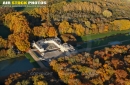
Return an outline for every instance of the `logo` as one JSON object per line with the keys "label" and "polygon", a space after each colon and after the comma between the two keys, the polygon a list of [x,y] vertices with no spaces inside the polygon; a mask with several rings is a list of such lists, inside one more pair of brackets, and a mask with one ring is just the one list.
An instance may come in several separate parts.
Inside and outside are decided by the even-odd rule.
{"label": "logo", "polygon": [[4,1],[2,2],[2,6],[7,7],[42,7],[46,5],[47,3],[47,1],[37,1],[39,0],[35,1],[15,1],[11,0],[13,1]]}

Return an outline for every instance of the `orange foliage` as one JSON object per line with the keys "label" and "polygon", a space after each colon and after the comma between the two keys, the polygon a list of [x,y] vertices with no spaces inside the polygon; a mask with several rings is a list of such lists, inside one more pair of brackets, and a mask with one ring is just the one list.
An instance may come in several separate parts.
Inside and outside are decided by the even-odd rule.
{"label": "orange foliage", "polygon": [[29,33],[31,32],[30,26],[29,28],[29,24],[25,16],[24,17],[24,13],[20,12],[13,12],[15,13],[10,13],[5,16],[5,23],[10,29],[12,31],[15,33],[19,33],[23,32],[26,33],[24,32]]}
{"label": "orange foliage", "polygon": [[10,43],[14,43],[20,51],[26,51],[29,47],[30,49],[30,42],[28,41],[29,37],[30,36],[26,33],[17,33],[10,35],[8,38],[8,39]]}
{"label": "orange foliage", "polygon": [[55,28],[53,27],[49,27],[48,30],[48,37],[56,37],[58,35]]}

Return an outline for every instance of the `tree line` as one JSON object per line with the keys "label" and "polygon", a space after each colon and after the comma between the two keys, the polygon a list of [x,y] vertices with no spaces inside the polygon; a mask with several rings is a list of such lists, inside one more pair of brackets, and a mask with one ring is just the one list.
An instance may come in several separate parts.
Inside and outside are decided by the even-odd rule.
{"label": "tree line", "polygon": [[59,59],[53,60],[51,61],[50,65],[51,65],[53,70],[56,71],[59,76],[59,77],[62,81],[68,85],[78,85],[76,84],[83,85],[105,85],[109,84],[116,85],[129,85],[130,83],[130,74],[129,76],[130,70],[129,66],[130,64],[130,45],[125,46],[121,46],[115,45],[117,46],[113,46],[110,48],[107,47],[101,50],[98,50],[96,51],[92,54],[85,52],[80,54],[67,56],[58,58]]}
{"label": "tree line", "polygon": [[[96,34],[113,31],[120,30],[126,30],[130,28],[130,23],[129,19],[126,19],[122,18],[118,20],[115,18],[121,17],[128,16],[129,12],[128,11],[127,12],[128,8],[124,8],[124,3],[120,4],[112,3],[114,2],[110,1],[106,5],[105,1],[96,1],[72,2],[68,2],[65,0],[63,1],[57,1],[54,3],[49,3],[51,4],[47,7],[40,8],[36,8],[26,12],[24,11],[16,12],[14,9],[10,8],[9,11],[10,10],[9,12],[6,12],[4,14],[1,18],[2,23],[10,29],[11,33],[8,37],[7,43],[8,41],[7,47],[10,47],[15,46],[21,51],[25,51],[29,49],[30,47],[30,42],[38,38],[55,37],[66,34],[71,34],[74,36],[83,36],[91,34]],[[126,15],[121,16],[125,11]],[[119,7],[121,11],[116,11],[118,10],[118,6]],[[49,2],[54,2],[54,0],[53,0]],[[10,13],[10,12],[11,11],[13,13]]]}

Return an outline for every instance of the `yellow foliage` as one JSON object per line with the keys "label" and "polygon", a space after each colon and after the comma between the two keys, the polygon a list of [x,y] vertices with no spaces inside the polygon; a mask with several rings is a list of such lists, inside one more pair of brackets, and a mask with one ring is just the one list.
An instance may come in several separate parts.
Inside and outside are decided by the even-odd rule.
{"label": "yellow foliage", "polygon": [[24,32],[29,33],[31,32],[30,26],[29,28],[29,24],[25,16],[23,14],[25,13],[19,12],[13,12],[15,13],[10,13],[5,16],[5,23],[10,29],[12,31],[15,33],[16,33],[20,32],[19,33],[23,32],[26,33]]}
{"label": "yellow foliage", "polygon": [[107,17],[111,17],[112,16],[112,12],[111,12],[108,10],[104,10],[103,13],[104,16]]}
{"label": "yellow foliage", "polygon": [[48,36],[51,37],[56,37],[58,35],[56,29],[53,27],[49,27],[48,30]]}
{"label": "yellow foliage", "polygon": [[125,81],[125,85],[130,85],[130,79],[126,80]]}
{"label": "yellow foliage", "polygon": [[62,21],[64,22],[61,22],[58,28],[60,33],[62,34],[67,33],[72,33],[72,29],[69,24],[70,23],[66,21]]}
{"label": "yellow foliage", "polygon": [[20,51],[25,51],[30,48],[30,42],[28,41],[29,35],[25,33],[16,33],[18,34],[13,34],[12,37],[13,38],[15,42],[14,43]]}
{"label": "yellow foliage", "polygon": [[39,81],[38,80],[37,85],[48,85],[47,82],[43,81]]}
{"label": "yellow foliage", "polygon": [[118,27],[119,27],[119,30],[126,30],[130,28],[130,21],[128,20],[124,20],[126,19],[122,20],[124,19],[120,20],[115,20],[112,22],[110,23],[112,23]]}
{"label": "yellow foliage", "polygon": [[73,27],[74,25],[75,33],[79,36],[83,36],[85,33],[85,28],[80,24],[74,24]]}

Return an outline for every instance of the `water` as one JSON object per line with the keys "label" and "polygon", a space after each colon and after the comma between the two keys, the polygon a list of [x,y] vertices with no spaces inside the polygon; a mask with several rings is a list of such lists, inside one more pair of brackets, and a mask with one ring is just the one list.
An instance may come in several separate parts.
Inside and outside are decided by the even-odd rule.
{"label": "water", "polygon": [[24,57],[20,57],[18,58],[10,59],[8,60],[0,61],[0,77],[10,75],[8,74],[19,72],[23,72],[29,70],[30,70],[35,67],[29,62],[29,60]]}

